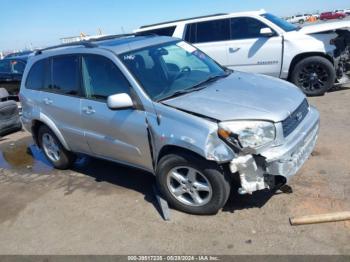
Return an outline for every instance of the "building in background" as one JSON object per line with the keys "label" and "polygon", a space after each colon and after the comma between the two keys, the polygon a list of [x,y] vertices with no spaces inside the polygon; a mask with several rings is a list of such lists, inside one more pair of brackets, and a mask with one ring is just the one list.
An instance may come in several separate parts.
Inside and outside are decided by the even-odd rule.
{"label": "building in background", "polygon": [[99,28],[97,35],[89,36],[91,35],[86,35],[86,34],[82,32],[79,36],[75,36],[69,37],[60,38],[61,43],[64,44],[72,43],[81,41],[85,41],[89,40],[93,38],[97,38],[105,36]]}

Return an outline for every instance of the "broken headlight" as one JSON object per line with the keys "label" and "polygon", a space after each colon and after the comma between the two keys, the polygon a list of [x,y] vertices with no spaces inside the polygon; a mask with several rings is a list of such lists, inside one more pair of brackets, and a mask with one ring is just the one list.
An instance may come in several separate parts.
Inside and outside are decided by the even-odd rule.
{"label": "broken headlight", "polygon": [[218,132],[220,137],[226,140],[231,144],[238,140],[242,148],[251,148],[256,149],[268,144],[274,141],[276,136],[276,131],[275,126],[273,123],[265,121],[232,121],[228,122],[222,122],[219,124],[219,128]]}

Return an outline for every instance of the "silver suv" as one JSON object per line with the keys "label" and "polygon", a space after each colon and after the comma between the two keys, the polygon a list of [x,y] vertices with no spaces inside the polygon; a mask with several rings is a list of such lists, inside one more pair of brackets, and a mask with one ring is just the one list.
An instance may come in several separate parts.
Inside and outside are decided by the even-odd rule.
{"label": "silver suv", "polygon": [[21,86],[20,97],[23,108],[22,120],[27,130],[32,132],[35,141],[56,168],[66,169],[73,165],[77,152],[133,166],[150,172],[155,175],[161,193],[172,206],[182,211],[195,214],[214,214],[223,207],[229,196],[235,178],[239,184],[239,194],[249,194],[257,190],[270,189],[287,182],[290,177],[296,173],[312,152],[317,139],[319,128],[319,112],[309,105],[303,93],[295,86],[284,81],[265,76],[232,71],[222,67],[204,53],[184,41],[168,37],[130,35],[97,39],[64,46],[57,46],[39,51],[29,59]]}

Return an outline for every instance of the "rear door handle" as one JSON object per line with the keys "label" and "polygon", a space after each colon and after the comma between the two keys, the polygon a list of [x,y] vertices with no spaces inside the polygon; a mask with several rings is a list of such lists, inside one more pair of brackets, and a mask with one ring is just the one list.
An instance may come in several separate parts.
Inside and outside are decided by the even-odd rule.
{"label": "rear door handle", "polygon": [[53,100],[52,100],[48,98],[44,98],[43,101],[46,105],[49,105],[53,103]]}
{"label": "rear door handle", "polygon": [[234,53],[239,51],[241,48],[240,47],[234,48],[230,47],[229,50],[230,53]]}
{"label": "rear door handle", "polygon": [[95,113],[96,111],[90,106],[86,107],[85,106],[82,110],[85,114],[90,115]]}

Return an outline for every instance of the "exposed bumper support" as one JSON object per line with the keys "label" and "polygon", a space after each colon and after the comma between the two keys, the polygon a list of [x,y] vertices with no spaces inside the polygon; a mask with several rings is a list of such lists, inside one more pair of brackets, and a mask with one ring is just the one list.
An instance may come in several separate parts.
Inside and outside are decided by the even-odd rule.
{"label": "exposed bumper support", "polygon": [[[295,131],[290,135],[282,145],[273,147],[266,150],[258,155],[247,155],[236,158],[231,162],[230,167],[232,173],[239,173],[240,176],[241,186],[239,193],[244,194],[265,189],[270,188],[274,179],[270,179],[278,176],[282,176],[288,181],[292,176],[296,174],[311,154],[316,144],[319,131],[319,114],[317,110],[311,107],[308,115]],[[257,159],[261,159],[264,161],[257,161]]]}

